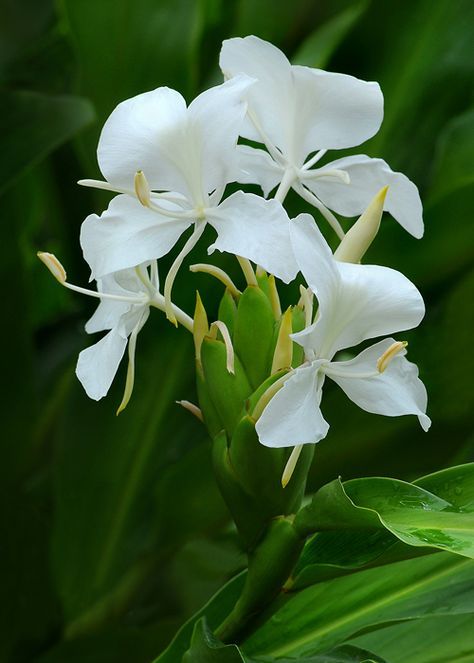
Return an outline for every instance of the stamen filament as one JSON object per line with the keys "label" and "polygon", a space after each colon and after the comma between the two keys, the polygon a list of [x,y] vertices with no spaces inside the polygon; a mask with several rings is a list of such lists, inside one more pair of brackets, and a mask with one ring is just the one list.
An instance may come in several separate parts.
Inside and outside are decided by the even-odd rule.
{"label": "stamen filament", "polygon": [[125,409],[128,404],[132,394],[134,385],[135,369],[135,356],[137,337],[142,326],[143,316],[142,316],[133,330],[130,335],[128,343],[128,364],[125,388],[122,400],[116,412],[116,417]]}
{"label": "stamen filament", "polygon": [[249,260],[240,256],[236,255],[236,257],[239,263],[245,278],[248,285],[259,286],[252,266]]}
{"label": "stamen filament", "polygon": [[211,324],[210,329],[210,333],[212,337],[214,337],[213,330],[219,330],[224,342],[226,349],[226,367],[228,372],[235,375],[235,362],[234,351],[229,331],[227,327],[224,322],[220,321],[216,321]]}
{"label": "stamen filament", "polygon": [[350,184],[350,178],[349,174],[345,171],[340,169],[319,169],[315,170],[306,171],[301,174],[303,179],[310,180],[328,177],[329,178],[334,178],[340,180],[346,184]]}
{"label": "stamen filament", "polygon": [[[178,307],[175,304],[171,303],[171,307],[178,323],[185,327],[189,332],[193,333],[194,322],[192,318]],[[163,312],[166,312],[166,306],[164,297],[161,293],[157,292],[154,297],[150,300],[149,305]]]}
{"label": "stamen filament", "polygon": [[293,474],[297,463],[304,445],[296,445],[293,449],[289,457],[284,469],[281,479],[281,484],[284,489],[287,486]]}
{"label": "stamen filament", "polygon": [[257,118],[252,110],[247,109],[247,115],[251,121],[257,131],[260,135],[265,146],[272,157],[280,166],[286,167],[287,163],[286,160],[282,154],[269,138],[261,126]]}
{"label": "stamen filament", "polygon": [[200,408],[196,405],[186,400],[177,400],[176,403],[193,414],[196,418],[202,422],[204,421],[202,412]]}
{"label": "stamen filament", "polygon": [[336,233],[341,240],[344,238],[345,234],[338,220],[314,194],[305,187],[298,183],[296,189],[303,199],[318,209]]}
{"label": "stamen filament", "polygon": [[196,222],[192,235],[188,239],[173,263],[168,273],[165,281],[164,290],[165,311],[168,319],[177,327],[177,319],[174,313],[171,298],[171,292],[174,281],[178,271],[182,264],[185,258],[192,250],[199,240],[204,231],[206,224],[205,222]]}
{"label": "stamen filament", "polygon": [[216,278],[226,286],[226,287],[234,297],[239,297],[241,293],[235,285],[229,275],[223,270],[216,266],[202,263],[197,263],[199,264],[194,264],[189,267],[190,271],[194,273],[199,272],[210,274]]}
{"label": "stamen filament", "polygon": [[307,170],[311,168],[314,165],[326,154],[327,150],[328,149],[323,149],[318,151],[315,155],[302,166],[301,170]]}
{"label": "stamen filament", "polygon": [[100,299],[104,299],[113,300],[135,304],[144,304],[149,300],[148,295],[145,294],[134,296],[117,295],[91,290],[74,285],[67,282],[63,282],[62,285],[67,288],[73,291],[90,296]]}
{"label": "stamen filament", "polygon": [[281,181],[275,194],[274,198],[281,203],[283,203],[293,183],[296,178],[296,175],[293,168],[290,167],[285,170],[283,177]]}

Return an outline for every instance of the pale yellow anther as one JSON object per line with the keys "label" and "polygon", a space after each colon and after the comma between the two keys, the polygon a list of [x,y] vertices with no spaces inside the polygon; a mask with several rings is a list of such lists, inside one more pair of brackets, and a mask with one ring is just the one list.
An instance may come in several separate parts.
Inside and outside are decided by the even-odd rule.
{"label": "pale yellow anther", "polygon": [[390,347],[378,358],[376,366],[379,373],[383,373],[389,365],[395,356],[404,350],[407,346],[409,342],[403,341],[397,341],[390,345]]}
{"label": "pale yellow anther", "polygon": [[193,333],[194,339],[196,359],[200,362],[201,350],[201,346],[204,338],[209,332],[209,327],[207,314],[199,294],[199,292],[196,292],[196,303],[194,315]]}
{"label": "pale yellow anther", "polygon": [[281,309],[281,305],[278,291],[274,275],[270,275],[268,279],[269,292],[269,296],[273,314],[274,314],[275,320],[279,320],[282,313]]}
{"label": "pale yellow anther", "polygon": [[134,183],[135,193],[138,199],[143,206],[148,207],[150,206],[151,198],[149,185],[145,175],[144,175],[143,171],[140,170],[136,172],[134,179]]}
{"label": "pale yellow anther", "polygon": [[272,375],[280,370],[291,366],[293,347],[293,342],[290,337],[292,330],[292,314],[291,307],[289,307],[282,316],[279,331],[272,362],[271,373]]}
{"label": "pale yellow anther", "polygon": [[63,284],[66,282],[67,276],[65,269],[55,255],[50,253],[44,252],[37,252],[38,257],[46,266],[57,281]]}
{"label": "pale yellow anther", "polygon": [[373,241],[377,234],[379,229],[383,212],[386,195],[389,187],[385,185],[376,195],[363,213],[350,229],[342,240],[334,255],[339,262],[359,263]]}
{"label": "pale yellow anther", "polygon": [[235,360],[234,355],[234,351],[229,331],[227,327],[224,322],[220,321],[215,321],[210,325],[209,335],[213,338],[217,338],[217,331],[219,331],[221,335],[225,345],[226,351],[226,367],[228,372],[235,375],[235,370],[234,366]]}

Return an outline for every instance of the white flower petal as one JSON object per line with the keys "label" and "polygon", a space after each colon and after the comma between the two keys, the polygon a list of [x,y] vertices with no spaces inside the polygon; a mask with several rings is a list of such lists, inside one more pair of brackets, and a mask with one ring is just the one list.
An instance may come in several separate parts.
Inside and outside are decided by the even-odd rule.
{"label": "white flower petal", "polygon": [[431,424],[430,418],[426,415],[427,397],[425,386],[418,377],[418,370],[415,364],[411,363],[403,356],[406,350],[394,357],[384,372],[373,377],[363,378],[357,377],[357,374],[375,371],[378,358],[394,343],[394,339],[389,338],[382,341],[365,350],[352,360],[343,362],[335,362],[331,365],[338,371],[342,371],[354,377],[341,377],[337,375],[332,375],[328,370],[328,375],[339,385],[350,399],[367,412],[393,417],[410,414],[416,414],[423,429],[427,431]]}
{"label": "white flower petal", "polygon": [[422,297],[416,287],[401,273],[386,267],[371,265],[357,265],[335,261],[325,240],[314,222],[310,222],[310,217],[301,215],[291,226],[291,237],[296,260],[308,284],[318,298],[319,307],[317,320],[312,326],[292,336],[294,340],[307,349],[313,350],[317,356],[331,359],[339,349],[355,346],[363,340],[416,327],[423,318],[425,309]]}
{"label": "white flower petal", "polygon": [[[250,36],[243,38],[233,38],[223,42],[219,63],[225,77],[230,78],[243,73],[259,81],[248,90],[247,96],[250,110],[262,124],[267,135],[274,144],[284,150],[286,146],[287,134],[291,128],[292,116],[292,85],[291,66],[285,55],[275,46],[255,36]],[[262,138],[249,121],[240,134],[252,140],[262,142]]]}
{"label": "white flower petal", "polygon": [[[172,219],[142,206],[135,198],[127,195],[119,195],[112,200],[108,208],[100,217],[94,214],[88,216],[82,225],[80,239],[85,258],[91,268],[93,278],[101,278],[107,274],[121,270],[161,257],[170,251],[181,235],[192,224],[190,219]],[[173,204],[160,200],[161,205],[171,209]]]}
{"label": "white flower petal", "polygon": [[84,350],[79,355],[76,370],[76,374],[83,386],[88,396],[95,400],[99,400],[106,395],[114,378],[121,360],[124,354],[127,343],[127,339],[122,336],[115,327],[98,342]]}
{"label": "white flower petal", "polygon": [[130,190],[134,190],[134,175],[139,170],[143,170],[151,189],[175,191],[187,194],[187,186],[182,174],[179,153],[182,143],[179,139],[187,120],[186,102],[179,92],[166,87],[161,87],[155,90],[141,94],[120,103],[108,118],[102,130],[98,147],[98,159],[100,168],[106,179],[114,185]]}
{"label": "white flower petal", "polygon": [[361,214],[378,191],[385,186],[389,186],[385,201],[384,208],[399,222],[401,226],[416,238],[422,237],[424,228],[422,214],[422,205],[416,185],[412,182],[402,173],[392,171],[383,159],[373,159],[363,155],[356,155],[337,160],[326,165],[324,169],[338,169],[346,171],[350,178],[350,184],[346,184],[339,180],[333,179],[317,178],[304,180],[304,184],[313,191],[327,207],[342,215],[351,217]]}
{"label": "white flower petal", "polygon": [[329,426],[323,417],[319,406],[321,399],[323,377],[318,370],[320,363],[315,361],[312,365],[298,368],[279,391],[275,394],[256,423],[256,431],[262,444],[269,447],[284,447],[317,442],[324,438],[327,434]]}
{"label": "white flower petal", "polygon": [[[133,305],[129,302],[124,302],[107,299],[102,299],[92,317],[86,323],[85,328],[87,333],[93,333],[111,329],[119,324],[120,319],[128,313]],[[108,275],[97,281],[97,291],[109,294],[131,296],[135,294],[142,293],[146,290],[142,282],[134,269],[128,269]]]}
{"label": "white flower petal", "polygon": [[195,147],[196,164],[189,164],[189,158],[187,164],[202,174],[202,188],[204,192],[209,193],[224,186],[229,183],[235,181],[238,175],[239,158],[236,149],[237,142],[241,127],[247,110],[246,91],[256,81],[244,75],[233,78],[221,85],[208,89],[197,97],[189,106],[189,125]]}
{"label": "white flower petal", "polygon": [[237,181],[242,184],[259,184],[263,191],[265,197],[280,183],[284,171],[272,158],[266,151],[244,145],[237,145],[237,151],[239,158],[239,173]]}
{"label": "white flower petal", "polygon": [[243,97],[246,89],[253,81],[247,77],[243,76],[206,91],[197,97],[187,110],[185,100],[178,92],[164,87],[137,96],[121,103],[113,112],[104,125],[98,146],[98,159],[101,170],[108,181],[117,186],[132,190],[135,173],[139,170],[143,171],[151,189],[161,191],[175,191],[200,204],[205,194],[232,180],[236,170],[236,158],[232,154],[247,107]]}
{"label": "white flower petal", "polygon": [[[331,73],[311,68],[291,65],[283,53],[273,45],[254,36],[241,39],[236,38],[224,41],[220,58],[220,66],[225,76],[230,77],[242,72],[256,79],[258,83],[248,90],[249,115],[253,114],[272,143],[279,148],[293,165],[300,167],[309,154],[320,149],[351,147],[359,144],[376,133],[381,123],[383,115],[383,98],[378,84],[360,80],[348,75]],[[262,138],[255,129],[246,125],[242,135],[248,138],[262,142]]]}
{"label": "white flower petal", "polygon": [[383,96],[378,83],[364,81],[349,75],[324,71],[301,66],[293,66],[295,122],[294,126],[296,158],[301,162],[310,153],[320,149],[339,149],[353,147],[362,143],[377,133],[383,119]]}
{"label": "white flower petal", "polygon": [[206,218],[219,234],[215,243],[209,247],[209,253],[216,249],[244,257],[256,263],[286,283],[294,279],[298,270],[291,246],[289,232],[290,221],[282,205],[275,200],[266,200],[253,194],[238,191],[225,200],[216,208],[208,211]]}

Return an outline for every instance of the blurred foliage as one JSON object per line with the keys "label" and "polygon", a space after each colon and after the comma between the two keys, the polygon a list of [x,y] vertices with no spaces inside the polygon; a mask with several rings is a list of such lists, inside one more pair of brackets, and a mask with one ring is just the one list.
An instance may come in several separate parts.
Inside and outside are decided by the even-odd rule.
{"label": "blurred foliage", "polygon": [[[124,377],[123,369],[106,401],[90,403],[74,379],[74,364],[78,351],[90,342],[82,328],[94,305],[60,289],[36,258],[36,249],[55,251],[68,268],[73,282],[86,283],[89,275],[78,245],[79,226],[88,213],[102,210],[109,196],[75,186],[77,179],[98,176],[94,150],[103,121],[120,100],[161,85],[176,87],[189,99],[205,87],[219,81],[218,54],[222,38],[253,33],[272,41],[296,61],[379,81],[386,97],[385,121],[379,134],[360,150],[386,159],[394,169],[401,169],[419,185],[425,204],[426,236],[415,241],[387,216],[367,259],[403,270],[424,291],[428,312],[423,327],[409,334],[411,360],[418,362],[430,395],[431,432],[423,434],[414,418],[386,419],[361,412],[334,388],[325,394],[324,413],[332,425],[329,437],[317,447],[310,482],[311,490],[334,478],[381,474],[406,479],[474,458],[472,430],[474,356],[472,344],[474,286],[472,213],[474,202],[473,2],[466,0],[360,2],[356,0],[133,0],[3,0],[0,43],[2,279],[6,307],[2,327],[3,362],[0,543],[0,661],[19,663],[150,661],[168,642],[178,627],[245,563],[211,473],[209,444],[202,426],[173,402],[179,398],[194,399],[192,341],[157,314],[139,338],[136,390],[128,410],[115,419]],[[221,288],[204,276],[181,272],[175,288],[180,304],[192,311],[195,289],[199,287],[209,312],[216,312]],[[471,617],[452,615],[449,624],[460,633],[470,631]],[[407,624],[398,624],[399,638],[426,639]],[[394,636],[388,635],[385,654],[391,661],[408,660],[393,655]],[[234,262],[221,256],[218,262],[239,278]],[[355,643],[370,650],[372,641],[369,633]],[[302,211],[302,202],[289,196],[291,211]],[[434,637],[430,619],[426,616],[426,638]],[[193,258],[195,263],[205,256],[205,243]],[[443,638],[448,658],[450,639]]]}

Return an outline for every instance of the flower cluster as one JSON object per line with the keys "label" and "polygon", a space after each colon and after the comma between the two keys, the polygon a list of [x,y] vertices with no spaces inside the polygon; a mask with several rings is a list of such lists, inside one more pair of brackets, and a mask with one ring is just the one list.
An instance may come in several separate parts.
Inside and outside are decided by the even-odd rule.
{"label": "flower cluster", "polygon": [[[107,331],[106,336],[80,353],[76,373],[90,398],[99,399],[106,395],[128,346],[129,367],[121,411],[133,392],[135,342],[153,307],[162,310],[173,324],[181,324],[198,337],[197,322],[172,302],[173,281],[184,260],[200,240],[207,225],[216,232],[208,252],[222,251],[238,257],[249,287],[258,285],[253,264],[286,284],[294,280],[300,271],[304,278],[299,306],[304,313],[304,327],[295,332],[278,310],[277,290],[272,293],[280,330],[271,373],[286,369],[262,393],[254,413],[259,441],[267,447],[295,447],[293,466],[303,445],[324,439],[329,429],[320,408],[326,375],[338,384],[351,400],[368,412],[392,416],[415,414],[426,431],[431,422],[426,414],[427,395],[415,366],[406,359],[406,343],[385,337],[348,360],[339,360],[337,353],[366,341],[417,327],[424,314],[424,301],[415,286],[402,274],[387,267],[359,264],[376,233],[384,209],[417,239],[423,235],[422,207],[416,186],[381,160],[358,154],[321,164],[327,151],[355,147],[377,133],[383,118],[383,96],[377,83],[301,66],[292,66],[280,50],[255,36],[225,40],[219,59],[225,82],[200,94],[189,106],[178,92],[164,86],[120,103],[105,123],[98,146],[98,162],[105,181],[81,180],[80,184],[117,193],[104,213],[87,217],[82,226],[81,245],[98,290],[89,290],[70,284],[60,263],[49,253],[38,254],[64,286],[100,298],[100,305],[85,327],[88,333]],[[291,220],[282,204],[291,189],[314,208],[316,219],[306,212]],[[234,350],[228,328],[222,320],[210,326],[215,338],[219,333],[227,352],[227,369],[233,373]],[[157,261],[179,244],[179,250],[160,290]],[[334,255],[317,226],[319,219],[328,222],[341,242]],[[228,276],[216,267],[200,266],[222,280],[233,297],[241,295]],[[227,184],[259,184],[264,196],[239,190],[226,196]],[[301,359],[296,366],[282,347],[301,346]],[[359,218],[346,235],[336,215]]]}

